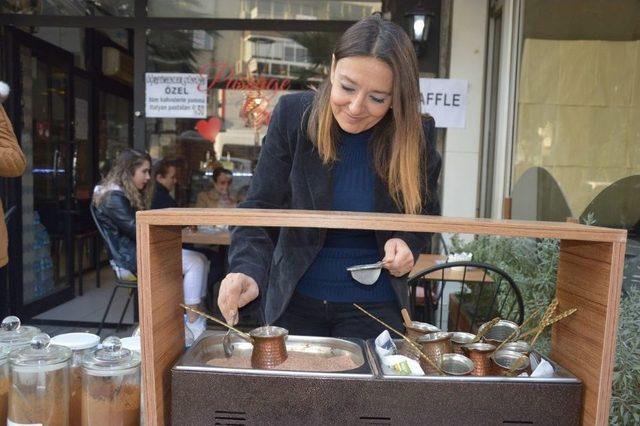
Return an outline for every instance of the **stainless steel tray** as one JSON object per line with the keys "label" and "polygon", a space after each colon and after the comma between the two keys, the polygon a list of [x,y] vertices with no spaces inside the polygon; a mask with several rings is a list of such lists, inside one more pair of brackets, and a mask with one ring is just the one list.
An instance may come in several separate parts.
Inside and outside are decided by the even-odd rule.
{"label": "stainless steel tray", "polygon": [[[287,352],[313,353],[322,356],[335,356],[350,355],[353,362],[360,366],[354,369],[335,372],[322,372],[289,370],[241,368],[232,368],[208,365],[207,360],[224,357],[224,352],[222,346],[222,340],[225,333],[206,331],[178,361],[174,368],[180,370],[205,371],[266,375],[279,375],[325,377],[350,377],[365,378],[374,376],[365,352],[365,341],[358,339],[345,339],[291,335],[286,339]],[[252,345],[237,335],[232,335],[232,342],[234,346],[234,354],[250,356],[252,349]]]}
{"label": "stainless steel tray", "polygon": [[[539,359],[543,358],[553,366],[554,370],[554,377],[518,377],[490,376],[481,377],[471,376],[446,376],[426,375],[422,376],[412,375],[389,375],[384,373],[378,356],[375,350],[374,338],[366,341],[368,352],[373,364],[377,375],[385,379],[398,380],[444,381],[503,382],[515,383],[519,382],[524,383],[581,383],[581,380],[572,375],[569,371],[547,357],[542,357],[539,353],[535,352],[532,354]],[[395,344],[399,347],[406,342],[401,339],[394,339]]]}

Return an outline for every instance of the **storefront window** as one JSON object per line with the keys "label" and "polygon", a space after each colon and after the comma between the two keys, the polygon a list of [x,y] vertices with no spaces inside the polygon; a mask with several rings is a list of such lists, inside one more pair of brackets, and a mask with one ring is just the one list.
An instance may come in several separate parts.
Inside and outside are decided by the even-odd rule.
{"label": "storefront window", "polygon": [[173,0],[148,0],[149,16],[160,17],[187,17],[237,19],[276,19],[299,20],[358,20],[380,10],[382,1],[373,1],[369,0],[361,1],[313,0],[192,0],[177,2]]}
{"label": "storefront window", "polygon": [[148,73],[186,73],[207,75],[207,84],[200,90],[206,92],[206,114],[196,118],[162,117],[146,119],[147,146],[153,158],[178,157],[185,160],[184,181],[177,196],[181,205],[194,205],[198,193],[210,187],[212,170],[220,165],[233,170],[234,175],[232,191],[242,191],[249,183],[269,121],[270,115],[280,96],[293,91],[306,90],[311,86],[317,86],[329,71],[332,49],[339,34],[266,31],[151,31],[148,37],[149,51],[147,67]]}
{"label": "storefront window", "polygon": [[0,2],[1,11],[4,13],[13,13],[35,15],[56,15],[79,16],[115,16],[126,17],[133,16],[133,0],[102,0],[98,1],[90,0],[35,0],[31,1],[17,0],[4,0]]}
{"label": "storefront window", "polygon": [[85,54],[85,34],[84,29],[76,28],[41,27],[33,27],[31,34],[36,37],[72,53],[74,57],[74,66],[82,69],[86,69]]}
{"label": "storefront window", "polygon": [[[520,210],[522,219],[566,220],[566,215],[584,219],[588,217],[597,224],[632,229],[640,219],[640,209],[628,200],[638,199],[637,186],[616,184],[627,177],[640,175],[640,45],[637,28],[640,12],[637,1],[622,1],[616,4],[616,13],[610,13],[610,3],[590,2],[587,8],[582,0],[559,2],[548,0],[525,1],[523,44],[519,78],[516,142],[514,156],[512,187],[515,212]],[[597,197],[614,187],[617,197]],[[598,206],[597,199],[606,200],[606,206]],[[552,185],[560,190],[547,191]],[[545,173],[531,172],[539,168]]]}
{"label": "storefront window", "polygon": [[118,154],[124,149],[133,145],[130,139],[130,119],[131,115],[130,106],[130,101],[126,98],[102,91],[99,91],[99,108],[100,114],[98,130],[99,157],[99,168],[100,178],[103,178],[112,166]]}

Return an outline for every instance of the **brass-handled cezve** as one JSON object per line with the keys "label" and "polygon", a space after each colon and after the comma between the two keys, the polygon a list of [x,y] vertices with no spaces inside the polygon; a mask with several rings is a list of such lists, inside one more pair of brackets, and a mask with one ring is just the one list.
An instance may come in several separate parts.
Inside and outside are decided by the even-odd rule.
{"label": "brass-handled cezve", "polygon": [[422,358],[441,375],[445,375],[444,371],[440,367],[435,361],[430,358],[423,352],[421,348],[416,345],[413,341],[404,335],[399,331],[392,327],[373,315],[363,308],[357,304],[353,302],[353,306],[365,314],[381,324],[388,329],[392,331],[406,341],[413,349],[417,351],[420,357]]}
{"label": "brass-handled cezve", "polygon": [[411,319],[407,309],[406,308],[402,308],[401,310],[401,314],[402,316],[406,327],[408,327],[412,326],[413,322]]}
{"label": "brass-handled cezve", "polygon": [[489,331],[500,321],[500,317],[496,317],[490,321],[489,322],[482,325],[478,331],[475,337],[470,343],[472,344],[480,341],[483,336]]}

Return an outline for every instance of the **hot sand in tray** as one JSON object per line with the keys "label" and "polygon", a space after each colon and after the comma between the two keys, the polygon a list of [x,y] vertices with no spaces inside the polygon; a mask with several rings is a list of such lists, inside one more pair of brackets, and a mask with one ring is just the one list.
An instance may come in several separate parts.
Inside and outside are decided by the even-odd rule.
{"label": "hot sand in tray", "polygon": [[[349,354],[328,357],[318,354],[289,351],[287,359],[281,364],[274,368],[274,370],[316,372],[335,372],[351,370],[360,367],[351,358]],[[236,368],[251,369],[251,354],[244,353],[227,358],[213,358],[207,361],[207,365],[226,368]]]}

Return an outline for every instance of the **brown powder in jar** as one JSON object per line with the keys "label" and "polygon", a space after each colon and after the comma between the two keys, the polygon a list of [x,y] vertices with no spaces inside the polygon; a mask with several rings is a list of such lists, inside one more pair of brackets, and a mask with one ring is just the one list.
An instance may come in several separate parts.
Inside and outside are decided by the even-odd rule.
{"label": "brown powder in jar", "polygon": [[76,366],[72,366],[70,372],[70,388],[69,411],[69,426],[80,426],[82,419],[81,411],[82,391],[82,368],[78,365]]}
{"label": "brown powder in jar", "polygon": [[82,426],[108,426],[113,425],[130,426],[138,426],[140,419],[140,385],[130,384],[117,385],[112,377],[105,377],[85,375],[85,385],[82,392]]}
{"label": "brown powder in jar", "polygon": [[[357,368],[358,366],[349,355],[344,355],[328,357],[316,354],[296,352],[290,351],[286,360],[281,364],[274,368],[274,370],[297,371],[326,372],[336,372],[349,370]],[[212,366],[230,368],[252,368],[251,363],[250,354],[243,354],[244,356],[235,355],[229,358],[214,358],[209,360],[207,364]]]}
{"label": "brown powder in jar", "polygon": [[0,424],[6,424],[8,409],[8,401],[9,383],[9,379],[3,376],[0,380]]}
{"label": "brown powder in jar", "polygon": [[62,368],[57,370],[44,372],[42,373],[45,379],[44,390],[38,391],[35,386],[26,386],[19,388],[21,393],[17,393],[15,383],[10,389],[9,396],[8,419],[15,423],[33,424],[37,424],[41,423],[45,426],[66,426],[68,423],[68,401],[64,400],[65,395],[68,395],[69,378],[67,368]]}

